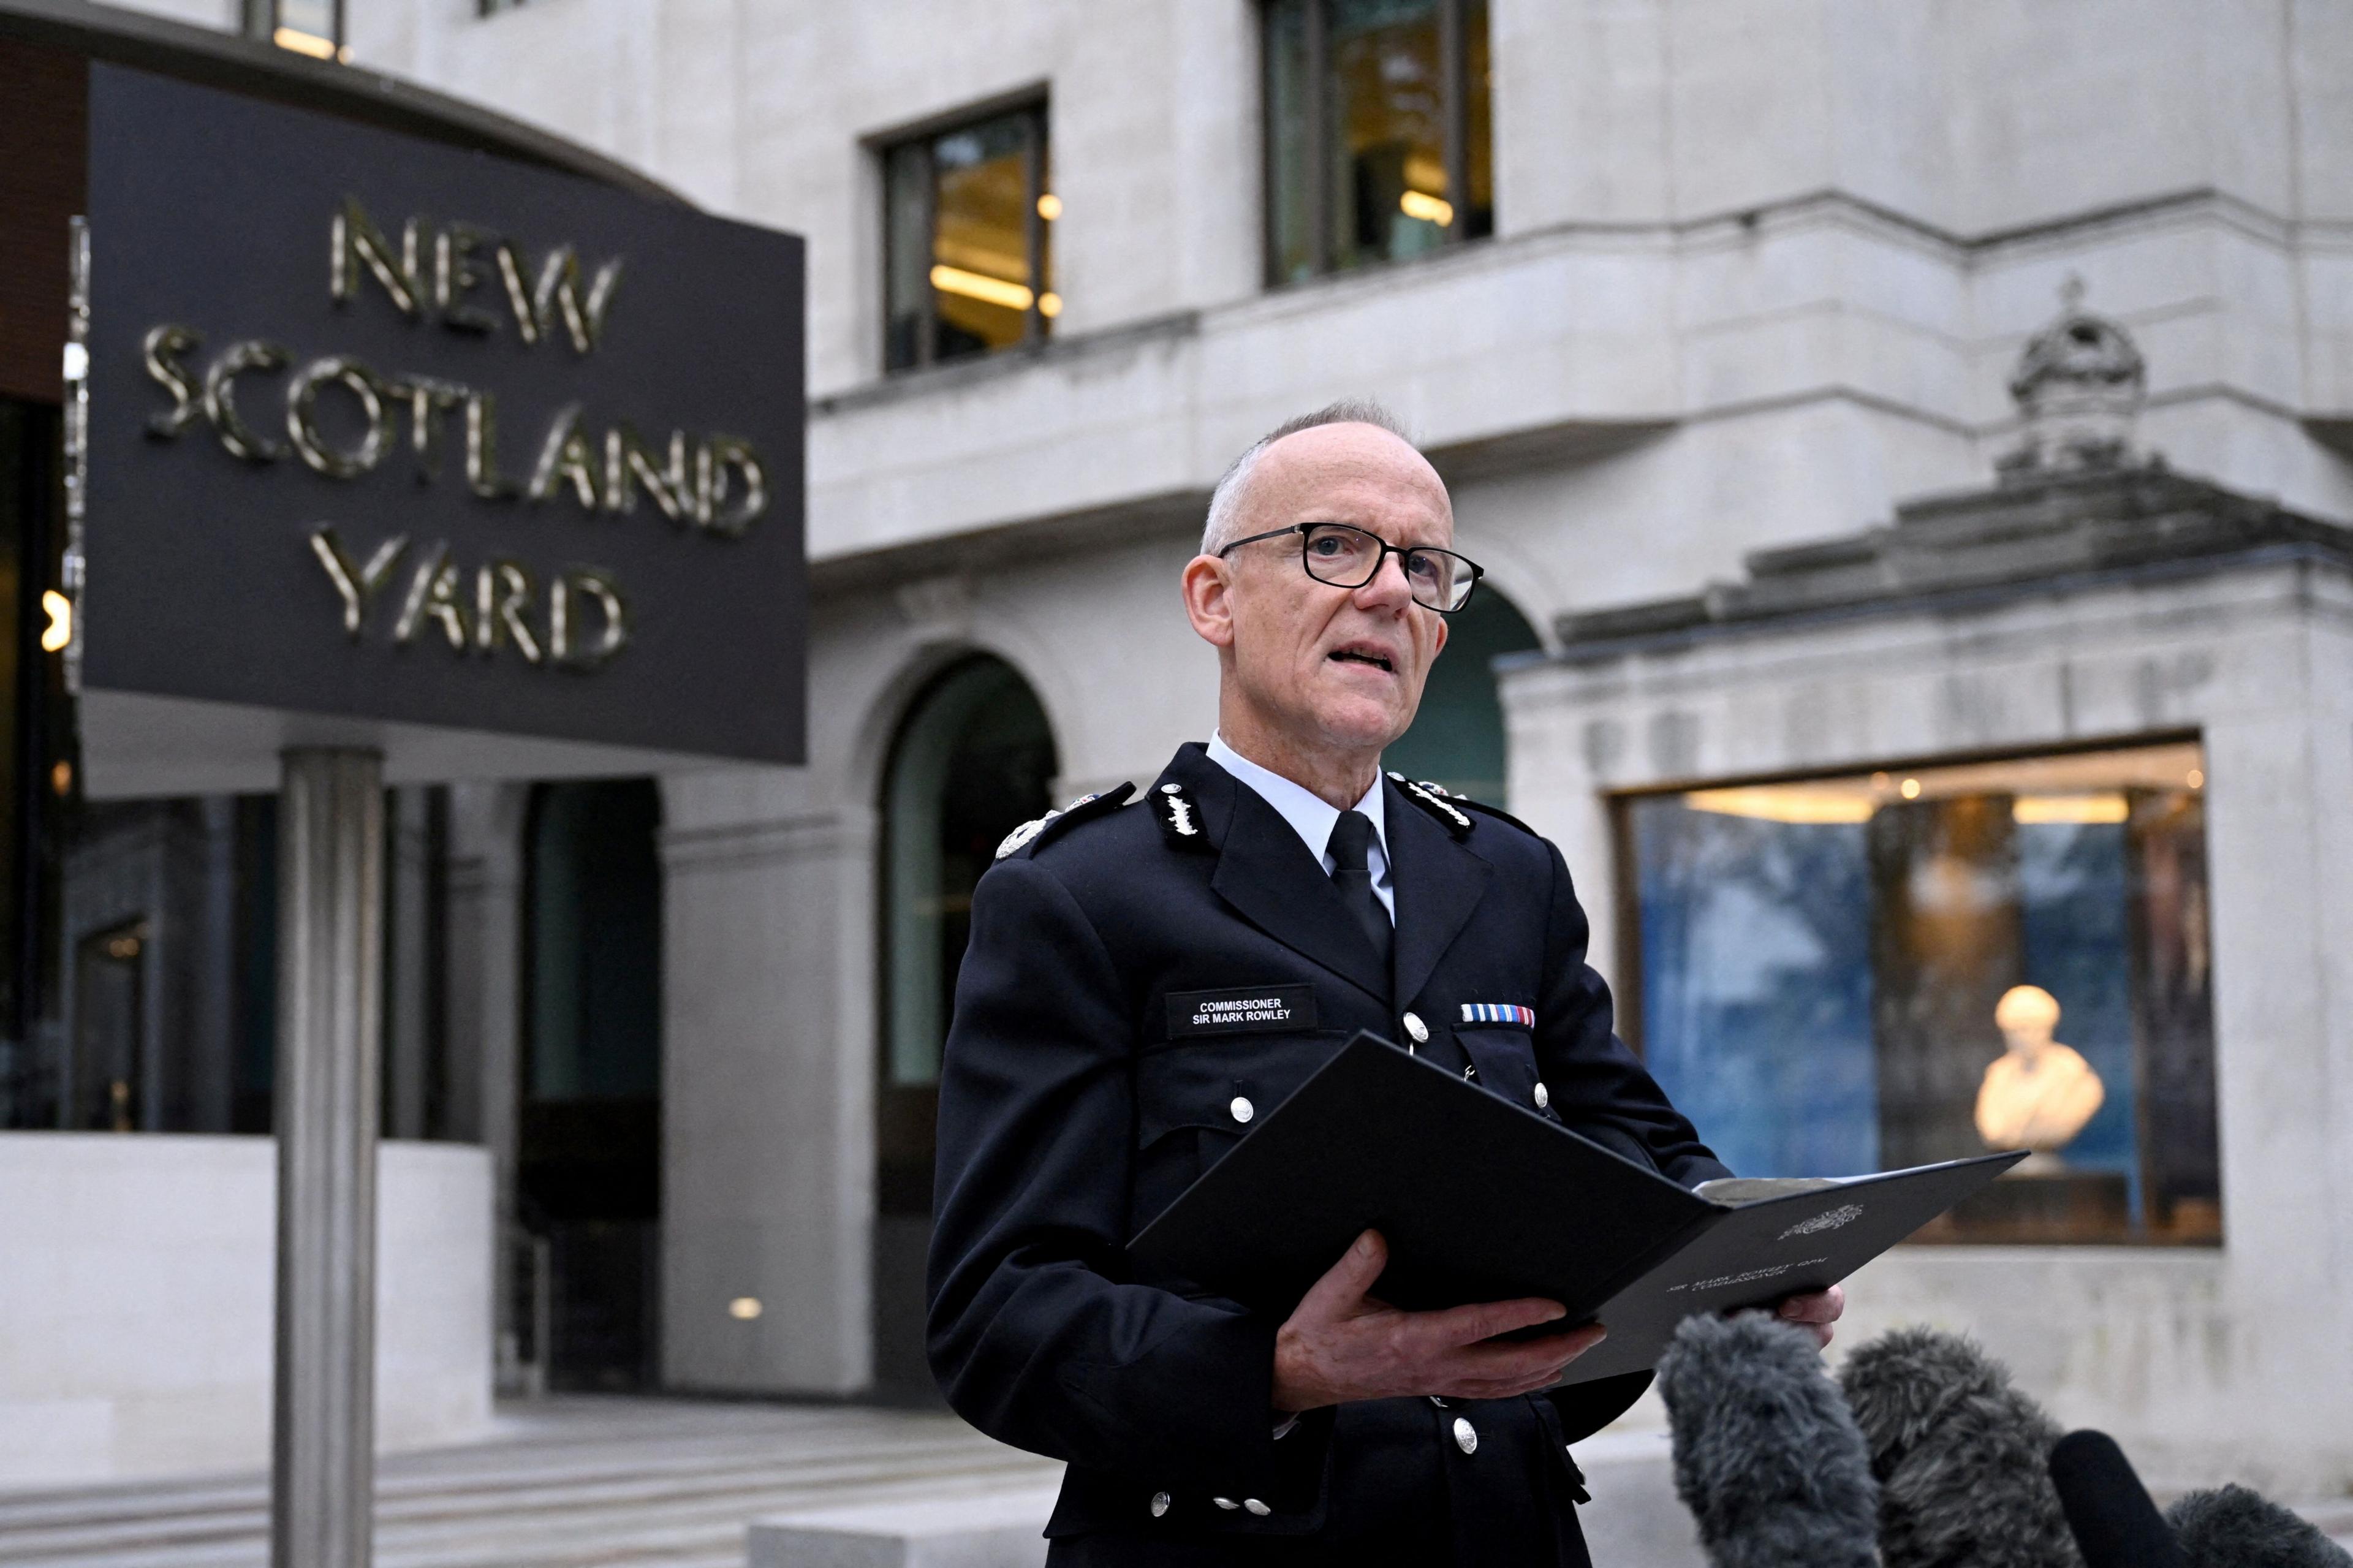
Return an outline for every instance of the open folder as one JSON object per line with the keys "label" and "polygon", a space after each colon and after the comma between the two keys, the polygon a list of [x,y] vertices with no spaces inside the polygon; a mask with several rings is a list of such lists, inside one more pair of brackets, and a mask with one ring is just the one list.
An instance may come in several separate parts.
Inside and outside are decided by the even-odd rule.
{"label": "open folder", "polygon": [[1398,1307],[1424,1310],[1483,1300],[1541,1296],[1563,1302],[1569,1325],[1599,1321],[1609,1337],[1567,1367],[1566,1384],[1651,1368],[1684,1316],[1755,1305],[1835,1283],[2025,1157],[2021,1150],[1858,1178],[1714,1181],[1694,1193],[1545,1117],[1499,1097],[1362,1031],[1134,1239],[1129,1252],[1155,1271],[1186,1279],[1270,1316],[1283,1318],[1366,1227],[1382,1231],[1391,1259],[1374,1293]]}

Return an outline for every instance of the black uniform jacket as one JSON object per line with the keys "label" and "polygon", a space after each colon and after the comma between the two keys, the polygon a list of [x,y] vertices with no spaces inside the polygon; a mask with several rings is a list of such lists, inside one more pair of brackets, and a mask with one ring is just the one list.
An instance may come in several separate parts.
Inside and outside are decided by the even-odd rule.
{"label": "black uniform jacket", "polygon": [[[1403,1042],[1421,1025],[1424,1053],[1687,1184],[1726,1173],[1612,1031],[1609,995],[1586,961],[1588,926],[1558,850],[1508,818],[1388,780],[1384,841],[1392,864],[1397,932],[1388,973],[1322,867],[1282,816],[1193,744],[1186,745],[1139,803],[1095,800],[1036,831],[979,881],[942,1078],[928,1342],[931,1363],[953,1407],[985,1433],[1070,1464],[1050,1529],[1054,1563],[1586,1563],[1571,1505],[1584,1495],[1566,1447],[1624,1408],[1645,1379],[1618,1379],[1505,1402],[1371,1401],[1311,1413],[1279,1440],[1270,1399],[1275,1323],[1179,1279],[1139,1276],[1124,1244],[1243,1135],[1235,1102],[1271,1111],[1361,1027]],[[1282,987],[1289,1021],[1232,1030],[1197,1028],[1201,991],[1252,997]],[[1575,1202],[1574,1194],[1495,1192],[1497,1205]],[[1535,1021],[1465,1024],[1464,1004],[1504,1005],[1474,1015]]]}

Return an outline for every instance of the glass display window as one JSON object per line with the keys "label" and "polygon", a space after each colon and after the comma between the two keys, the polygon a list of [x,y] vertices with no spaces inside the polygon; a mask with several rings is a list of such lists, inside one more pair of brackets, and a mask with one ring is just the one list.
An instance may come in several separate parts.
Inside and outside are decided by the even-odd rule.
{"label": "glass display window", "polygon": [[2181,742],[1627,795],[1614,802],[1632,916],[1625,934],[1627,1029],[1662,1084],[1728,1164],[1744,1175],[1844,1175],[2024,1147],[2031,1158],[1915,1240],[2218,1243],[2221,1237],[2202,749]]}

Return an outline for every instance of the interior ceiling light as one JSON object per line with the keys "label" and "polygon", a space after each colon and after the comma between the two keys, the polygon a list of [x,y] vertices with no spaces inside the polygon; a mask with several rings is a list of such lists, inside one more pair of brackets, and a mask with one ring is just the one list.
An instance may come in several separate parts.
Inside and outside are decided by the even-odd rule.
{"label": "interior ceiling light", "polygon": [[1027,310],[1032,303],[1032,291],[1025,285],[942,264],[934,266],[930,272],[930,281],[935,289],[1017,310]]}
{"label": "interior ceiling light", "polygon": [[733,1299],[729,1302],[727,1310],[732,1318],[748,1322],[760,1317],[764,1310],[763,1303],[756,1297],[744,1296]]}
{"label": "interior ceiling light", "polygon": [[66,595],[53,589],[44,591],[41,596],[42,607],[48,616],[48,623],[40,636],[40,646],[44,651],[53,653],[65,649],[71,643],[73,632],[73,603]]}
{"label": "interior ceiling light", "polygon": [[280,26],[273,32],[272,40],[277,47],[324,60],[344,61],[348,60],[348,50],[339,47],[330,39],[293,27]]}
{"label": "interior ceiling light", "polygon": [[1405,216],[1442,226],[1451,226],[1453,216],[1453,206],[1445,199],[1409,188],[1399,197],[1399,209]]}
{"label": "interior ceiling light", "polygon": [[1037,198],[1036,208],[1040,218],[1050,222],[1058,220],[1062,213],[1062,205],[1058,195],[1051,193],[1044,193]]}
{"label": "interior ceiling light", "polygon": [[1692,810],[1791,824],[1862,824],[1871,819],[1876,805],[1868,795],[1819,787],[1791,786],[1750,786],[1690,792],[1682,798]]}
{"label": "interior ceiling light", "polygon": [[2061,795],[2021,795],[2015,798],[2012,813],[2014,822],[2021,825],[2080,824],[2115,824],[2126,822],[2129,815],[2129,803],[2123,793],[2107,792],[2094,794]]}

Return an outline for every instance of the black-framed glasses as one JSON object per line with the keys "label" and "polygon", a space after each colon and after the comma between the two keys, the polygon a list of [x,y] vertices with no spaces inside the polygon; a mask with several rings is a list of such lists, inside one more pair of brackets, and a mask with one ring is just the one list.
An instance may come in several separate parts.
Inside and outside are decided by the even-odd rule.
{"label": "black-framed glasses", "polygon": [[1366,530],[1336,521],[1295,524],[1234,541],[1217,551],[1221,557],[1240,546],[1297,532],[1302,538],[1302,563],[1308,574],[1316,581],[1347,589],[1360,588],[1372,581],[1391,553],[1398,556],[1415,603],[1448,615],[1464,608],[1483,569],[1460,553],[1434,547],[1393,545]]}

